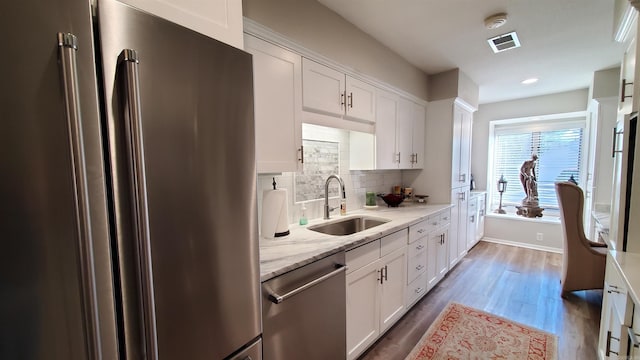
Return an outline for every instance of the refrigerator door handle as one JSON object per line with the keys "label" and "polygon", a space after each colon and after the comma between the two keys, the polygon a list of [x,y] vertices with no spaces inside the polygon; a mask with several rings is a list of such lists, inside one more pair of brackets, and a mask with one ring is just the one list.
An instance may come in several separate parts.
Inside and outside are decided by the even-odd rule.
{"label": "refrigerator door handle", "polygon": [[78,237],[80,256],[82,295],[85,304],[84,309],[84,315],[87,325],[88,351],[92,358],[100,358],[100,347],[98,321],[93,249],[91,233],[91,223],[89,208],[88,184],[82,126],[76,53],[77,53],[77,37],[70,33],[57,33],[57,40],[59,52],[59,63],[64,94],[65,110],[67,120],[71,153],[71,158],[74,183],[76,222],[78,229]]}
{"label": "refrigerator door handle", "polygon": [[141,281],[141,297],[143,310],[144,334],[147,359],[158,359],[156,321],[151,252],[151,246],[149,230],[148,201],[147,196],[142,129],[142,121],[139,89],[138,56],[135,50],[125,49],[119,54],[118,63],[124,67],[125,82],[124,87],[125,113],[126,150],[132,170],[130,174],[130,183],[132,198],[136,243],[138,254],[138,275]]}

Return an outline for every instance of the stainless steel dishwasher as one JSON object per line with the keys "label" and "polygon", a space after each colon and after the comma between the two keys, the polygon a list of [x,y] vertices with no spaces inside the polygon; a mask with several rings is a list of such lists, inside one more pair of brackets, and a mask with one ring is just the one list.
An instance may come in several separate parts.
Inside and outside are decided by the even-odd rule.
{"label": "stainless steel dishwasher", "polygon": [[314,262],[262,283],[263,347],[264,360],[314,360],[337,360],[346,358],[346,299],[345,254],[342,252]]}

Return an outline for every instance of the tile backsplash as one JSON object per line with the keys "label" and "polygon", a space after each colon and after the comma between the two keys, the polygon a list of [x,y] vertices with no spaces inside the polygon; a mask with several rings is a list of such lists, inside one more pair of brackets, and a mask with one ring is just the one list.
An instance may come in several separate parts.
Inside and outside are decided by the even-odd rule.
{"label": "tile backsplash", "polygon": [[[367,191],[389,193],[393,185],[402,185],[402,172],[398,170],[383,170],[353,171],[349,170],[349,131],[318,126],[307,124],[303,124],[303,139],[322,142],[339,143],[339,172],[345,184],[347,203],[347,211],[361,209],[365,204],[365,195]],[[260,222],[262,217],[262,203],[263,191],[272,189],[272,177],[276,180],[278,189],[287,189],[289,224],[297,223],[301,215],[302,203],[306,208],[306,216],[309,220],[323,217],[324,198],[296,202],[295,189],[294,184],[298,173],[286,172],[279,174],[259,174],[257,183],[258,213]],[[323,196],[326,177],[316,180],[319,184],[307,184],[316,191],[319,187]],[[329,198],[329,206],[338,208],[340,200],[337,195]],[[332,181],[329,186],[335,195],[339,185],[337,181]],[[331,214],[332,218],[339,216],[339,210],[335,209]],[[378,205],[386,206],[382,200],[378,198]]]}

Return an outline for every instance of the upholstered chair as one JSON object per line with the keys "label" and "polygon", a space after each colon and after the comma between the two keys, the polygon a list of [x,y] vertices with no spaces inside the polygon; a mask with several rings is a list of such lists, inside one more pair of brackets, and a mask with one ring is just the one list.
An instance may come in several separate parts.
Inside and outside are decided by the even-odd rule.
{"label": "upholstered chair", "polygon": [[561,295],[564,299],[569,292],[580,290],[601,289],[604,285],[605,268],[607,248],[605,244],[591,241],[587,239],[584,232],[583,221],[584,194],[580,187],[570,182],[556,182],[555,186],[561,217],[563,232],[563,262],[561,283],[562,287]]}

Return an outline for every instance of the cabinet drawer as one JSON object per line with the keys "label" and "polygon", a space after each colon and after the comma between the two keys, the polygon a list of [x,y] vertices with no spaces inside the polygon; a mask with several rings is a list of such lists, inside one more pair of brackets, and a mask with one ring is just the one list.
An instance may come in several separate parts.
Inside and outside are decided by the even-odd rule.
{"label": "cabinet drawer", "polygon": [[421,238],[414,242],[408,245],[407,250],[407,254],[409,258],[413,257],[419,253],[426,251],[428,242],[428,237],[424,236],[426,237]]}
{"label": "cabinet drawer", "polygon": [[408,240],[408,232],[406,228],[404,229],[386,236],[380,239],[381,243],[381,249],[380,256],[382,257],[406,245]]}
{"label": "cabinet drawer", "polygon": [[428,274],[424,273],[417,278],[407,286],[407,292],[406,296],[408,307],[409,307],[426,294],[427,290],[427,275]]}
{"label": "cabinet drawer", "polygon": [[450,224],[451,218],[451,211],[452,210],[448,209],[441,212],[440,211],[439,218],[439,226],[444,226]]}
{"label": "cabinet drawer", "polygon": [[428,234],[431,229],[431,223],[428,217],[428,219],[422,221],[416,224],[409,227],[409,238],[408,243],[412,243],[418,239],[424,237]]}
{"label": "cabinet drawer", "polygon": [[424,251],[419,252],[408,258],[407,267],[407,283],[409,284],[422,274],[426,272],[427,258],[427,254],[426,250],[422,250]]}
{"label": "cabinet drawer", "polygon": [[376,240],[351,250],[347,251],[345,256],[346,260],[347,269],[347,273],[350,273],[370,263],[379,259],[380,257],[380,240]]}

